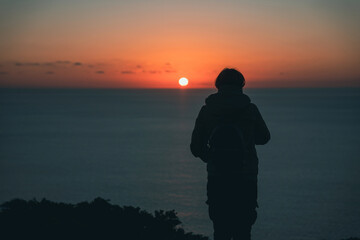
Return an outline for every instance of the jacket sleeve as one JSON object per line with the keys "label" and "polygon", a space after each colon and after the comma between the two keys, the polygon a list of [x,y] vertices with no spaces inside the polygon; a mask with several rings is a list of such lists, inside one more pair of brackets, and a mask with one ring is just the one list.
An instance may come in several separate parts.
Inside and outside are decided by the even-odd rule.
{"label": "jacket sleeve", "polygon": [[206,108],[207,107],[203,106],[200,111],[196,120],[194,129],[193,130],[191,140],[190,148],[192,153],[195,157],[199,157],[202,161],[206,162],[206,155],[205,157],[207,150],[207,133],[205,123],[204,113]]}
{"label": "jacket sleeve", "polygon": [[253,109],[255,120],[255,144],[258,145],[263,145],[267,143],[270,139],[271,138],[269,130],[258,109],[256,105],[255,104],[251,104],[253,105]]}

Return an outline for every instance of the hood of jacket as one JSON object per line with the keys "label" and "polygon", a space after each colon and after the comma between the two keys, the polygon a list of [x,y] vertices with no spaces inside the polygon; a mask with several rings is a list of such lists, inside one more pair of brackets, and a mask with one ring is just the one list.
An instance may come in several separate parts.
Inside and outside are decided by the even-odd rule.
{"label": "hood of jacket", "polygon": [[231,86],[223,86],[218,92],[207,97],[205,101],[207,109],[214,114],[233,114],[234,112],[238,112],[245,108],[249,106],[251,102],[250,98],[246,95],[242,93],[242,89],[237,87]]}

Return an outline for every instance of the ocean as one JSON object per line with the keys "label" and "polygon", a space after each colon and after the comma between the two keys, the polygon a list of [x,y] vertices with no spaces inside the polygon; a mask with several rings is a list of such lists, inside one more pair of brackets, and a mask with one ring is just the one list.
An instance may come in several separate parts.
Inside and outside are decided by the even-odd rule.
{"label": "ocean", "polygon": [[[191,134],[198,112],[209,94],[214,93],[215,89],[113,89],[0,89],[0,203],[16,198],[29,200],[34,198],[75,203],[82,201],[89,201],[99,196],[114,204],[138,206],[148,211],[176,209],[185,230],[212,236],[212,224],[208,217],[206,202],[206,165],[191,155],[189,147]],[[253,239],[303,240],[338,239],[360,235],[360,88],[314,88],[310,89],[244,89],[246,93],[258,107],[270,130],[272,138],[267,145],[257,147],[259,159],[259,201],[258,218],[253,228]]]}

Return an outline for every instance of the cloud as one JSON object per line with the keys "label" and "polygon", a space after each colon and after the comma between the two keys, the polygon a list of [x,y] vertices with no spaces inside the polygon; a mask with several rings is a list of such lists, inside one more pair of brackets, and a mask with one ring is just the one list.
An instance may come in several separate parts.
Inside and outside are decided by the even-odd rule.
{"label": "cloud", "polygon": [[42,64],[45,66],[51,66],[49,67],[55,66],[55,63],[51,62],[47,62]]}
{"label": "cloud", "polygon": [[163,71],[155,70],[144,70],[141,72],[145,73],[156,74],[161,74],[162,72]]}
{"label": "cloud", "polygon": [[140,65],[136,65],[137,70],[138,69],[141,69],[143,67]]}
{"label": "cloud", "polygon": [[5,71],[0,71],[0,75],[6,75],[10,73]]}
{"label": "cloud", "polygon": [[82,66],[82,63],[80,62],[74,62],[73,65],[76,66]]}
{"label": "cloud", "polygon": [[47,71],[46,74],[53,75],[51,74],[55,74],[55,72],[51,71]]}
{"label": "cloud", "polygon": [[94,72],[97,74],[105,74],[105,72],[101,70],[99,71]]}
{"label": "cloud", "polygon": [[176,73],[177,71],[173,69],[173,68],[170,62],[166,62],[165,64],[165,68],[164,72],[169,73]]}
{"label": "cloud", "polygon": [[[55,67],[57,65],[69,64],[71,63],[70,61],[66,61],[44,62],[18,62],[20,61],[14,63],[14,65],[18,67],[38,67],[42,66],[49,67]],[[74,65],[81,65],[81,63],[74,63]]]}
{"label": "cloud", "polygon": [[122,74],[135,74],[135,72],[134,71],[126,70],[125,71],[121,71]]}
{"label": "cloud", "polygon": [[151,74],[160,74],[161,72],[162,71],[153,70],[149,70],[151,71],[147,71]]}
{"label": "cloud", "polygon": [[21,62],[17,62],[16,61],[15,66],[19,67],[26,66],[40,66],[41,64],[37,62],[27,62],[23,63]]}

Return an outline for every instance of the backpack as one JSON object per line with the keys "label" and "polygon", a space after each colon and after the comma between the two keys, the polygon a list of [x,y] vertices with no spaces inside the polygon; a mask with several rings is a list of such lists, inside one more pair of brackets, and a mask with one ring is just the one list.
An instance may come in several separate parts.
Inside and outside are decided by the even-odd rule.
{"label": "backpack", "polygon": [[220,123],[213,129],[208,140],[207,148],[208,152],[207,151],[208,162],[211,162],[215,168],[219,172],[232,172],[241,170],[244,164],[245,160],[245,153],[246,149],[245,144],[243,133],[240,127],[233,123]]}

